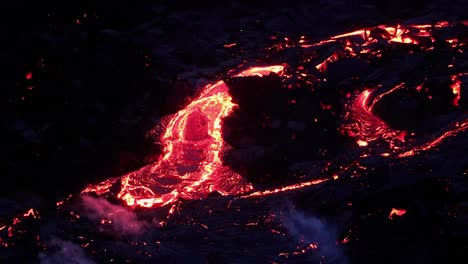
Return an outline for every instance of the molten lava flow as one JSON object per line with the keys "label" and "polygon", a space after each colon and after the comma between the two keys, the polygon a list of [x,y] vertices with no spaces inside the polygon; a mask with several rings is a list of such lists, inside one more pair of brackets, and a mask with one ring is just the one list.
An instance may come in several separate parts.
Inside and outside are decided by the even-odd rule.
{"label": "molten lava flow", "polygon": [[[150,207],[159,207],[173,203],[180,198],[187,199],[201,199],[211,192],[217,192],[223,195],[232,194],[240,194],[250,191],[254,188],[240,176],[221,164],[220,154],[224,146],[221,134],[221,120],[230,113],[236,105],[232,102],[226,85],[222,80],[202,88],[199,97],[172,117],[161,139],[164,146],[164,156],[157,163],[149,165],[119,178],[111,178],[99,184],[87,187],[83,192],[94,192],[99,195],[110,192],[112,186],[121,186],[117,196],[129,206]],[[388,147],[381,151],[380,157],[407,157],[435,147],[448,137],[453,136],[466,129],[468,120],[465,119],[450,127],[439,136],[415,146],[415,142],[412,138],[407,139],[406,131],[400,131],[392,128],[379,118],[373,114],[374,106],[385,96],[406,86],[403,82],[391,88],[383,88],[379,85],[374,89],[366,89],[346,96],[353,101],[346,103],[343,129],[355,140],[358,146],[364,149],[371,149],[377,146],[382,147],[381,141],[388,143]],[[361,29],[351,32],[337,35],[311,44],[303,35],[297,42],[297,46],[306,49],[316,49],[328,45],[335,47],[329,57],[314,67],[319,71],[326,74],[328,64],[344,58],[363,57],[365,60],[382,57],[382,43],[404,45],[408,44],[421,46],[422,50],[434,50],[433,30],[451,26],[448,22],[443,21],[434,25],[378,26],[371,29]],[[254,67],[229,76],[239,77],[258,75],[266,75],[273,72],[287,78],[282,65],[274,65],[265,67]],[[250,197],[294,190],[320,183],[329,179],[322,179],[299,183],[277,189],[254,192],[241,197]],[[450,77],[453,83],[451,89],[455,96],[453,104],[459,106],[461,88],[460,73]],[[279,50],[296,45],[292,38],[284,38],[285,42],[273,45]],[[315,85],[307,79],[309,74],[298,72],[297,77],[308,84]],[[303,59],[301,63],[305,64],[317,59],[315,55]],[[457,38],[447,42],[452,45],[461,45]],[[231,48],[234,44],[226,44],[225,48]],[[423,86],[417,86],[417,91],[421,90]],[[427,48],[419,43],[427,43]]]}
{"label": "molten lava flow", "polygon": [[[164,157],[156,163],[147,166],[121,177],[121,189],[117,196],[129,206],[150,207],[159,207],[174,203],[178,198],[189,199],[199,199],[205,197],[212,192],[218,192],[223,195],[243,193],[252,189],[252,185],[248,183],[239,175],[233,172],[228,168],[223,166],[220,157],[220,153],[223,149],[224,144],[221,133],[221,124],[222,118],[230,114],[235,105],[232,101],[226,85],[222,80],[203,88],[198,98],[172,117],[161,139],[164,145]],[[241,72],[235,76],[265,75],[273,72],[281,75],[284,66],[269,66],[267,67],[254,67]],[[119,179],[115,178],[87,188],[82,192],[94,192],[99,195],[107,192]]]}
{"label": "molten lava flow", "polygon": [[[384,122],[373,114],[371,110],[376,102],[382,98],[387,93],[384,93],[372,100],[369,99],[372,93],[370,89],[366,89],[355,98],[354,102],[349,105],[344,119],[350,121],[344,127],[348,134],[356,138],[357,144],[361,147],[365,147],[369,145],[369,143],[379,139],[390,140],[396,137],[399,131],[392,129]],[[388,91],[389,92],[397,88],[395,87]]]}
{"label": "molten lava flow", "polygon": [[[161,161],[156,164],[122,177],[122,188],[118,197],[126,201],[127,205],[131,206],[136,205],[144,207],[161,206],[171,203],[176,199],[180,197],[188,199],[200,198],[211,192],[217,191],[223,194],[236,193],[248,190],[252,187],[244,182],[239,175],[232,173],[222,166],[219,154],[223,146],[223,141],[221,135],[221,119],[229,114],[234,106],[228,93],[228,87],[221,81],[204,88],[200,97],[175,115],[170,121],[162,140],[165,144],[165,154]],[[158,190],[147,186],[157,186],[163,190],[163,194]],[[165,191],[171,187],[170,193]]]}

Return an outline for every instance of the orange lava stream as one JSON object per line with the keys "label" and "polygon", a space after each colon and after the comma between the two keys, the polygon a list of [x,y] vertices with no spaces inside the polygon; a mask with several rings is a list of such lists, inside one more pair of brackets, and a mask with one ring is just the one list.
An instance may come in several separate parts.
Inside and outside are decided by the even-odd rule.
{"label": "orange lava stream", "polygon": [[270,190],[257,191],[240,197],[241,198],[246,198],[258,196],[264,196],[279,193],[300,189],[311,186],[320,184],[329,180],[329,179],[325,178],[323,179],[317,179],[305,182],[290,185]]}

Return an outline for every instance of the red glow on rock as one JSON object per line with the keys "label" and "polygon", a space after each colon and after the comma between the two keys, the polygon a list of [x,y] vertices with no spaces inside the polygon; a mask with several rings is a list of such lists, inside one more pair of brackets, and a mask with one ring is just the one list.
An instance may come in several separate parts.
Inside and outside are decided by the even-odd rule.
{"label": "red glow on rock", "polygon": [[416,87],[416,89],[419,93],[422,89],[424,83],[421,84]]}
{"label": "red glow on rock", "polygon": [[38,216],[37,211],[36,213],[32,207],[31,209],[30,209],[25,213],[22,215],[25,217],[33,217],[34,219],[38,218]]}
{"label": "red glow on rock", "polygon": [[401,141],[401,142],[405,142],[406,141],[405,138],[407,134],[407,132],[405,131],[401,131],[397,137],[397,139]]}
{"label": "red glow on rock", "polygon": [[28,72],[25,74],[25,78],[28,80],[31,80],[33,76],[32,72]]}
{"label": "red glow on rock", "polygon": [[224,44],[224,46],[223,44],[224,48],[231,48],[237,45],[236,43],[232,43],[228,44]]}
{"label": "red glow on rock", "polygon": [[340,242],[343,244],[345,244],[349,243],[349,239],[350,238],[346,237]]}
{"label": "red glow on rock", "polygon": [[332,105],[330,104],[326,104],[322,102],[320,102],[321,108],[324,110],[328,110],[332,109]]}
{"label": "red glow on rock", "polygon": [[11,227],[8,227],[7,232],[8,230],[8,237],[13,237],[14,236],[14,232],[13,227],[9,226]]}
{"label": "red glow on rock", "polygon": [[390,219],[394,219],[396,217],[400,217],[406,214],[406,210],[404,209],[400,209],[392,208],[392,209],[388,217]]}

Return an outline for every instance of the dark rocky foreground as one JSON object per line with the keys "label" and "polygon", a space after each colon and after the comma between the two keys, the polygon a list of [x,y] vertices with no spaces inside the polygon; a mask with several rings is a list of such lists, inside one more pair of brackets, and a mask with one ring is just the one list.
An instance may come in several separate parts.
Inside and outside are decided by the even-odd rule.
{"label": "dark rocky foreground", "polygon": [[[273,43],[272,38],[299,38],[302,34],[316,40],[365,26],[413,21],[464,20],[466,1],[408,1],[382,2],[370,1],[301,1],[295,4],[285,3],[252,4],[247,1],[233,1],[229,3],[202,1],[120,3],[111,1],[59,3],[30,3],[23,1],[5,4],[6,15],[0,26],[5,35],[1,45],[3,98],[1,125],[6,134],[3,139],[2,191],[0,195],[0,227],[31,208],[39,211],[40,219],[24,218],[11,239],[7,229],[0,230],[2,241],[14,242],[10,247],[0,247],[0,261],[7,263],[29,262],[60,263],[74,261],[78,263],[103,262],[132,263],[175,262],[244,263],[258,262],[277,263],[335,263],[454,262],[459,257],[466,257],[468,232],[466,132],[442,144],[438,150],[398,161],[376,157],[360,160],[361,164],[340,175],[339,179],[298,191],[262,197],[235,199],[214,194],[205,200],[179,202],[175,215],[165,220],[167,209],[131,212],[101,199],[72,197],[61,209],[56,210],[56,202],[80,191],[87,184],[132,171],[157,159],[162,149],[156,139],[162,130],[161,119],[186,105],[196,94],[199,87],[239,66],[287,62],[293,68],[298,51],[290,49],[271,56],[265,48]],[[244,107],[226,122],[236,136],[224,139],[234,147],[225,154],[226,163],[258,186],[277,186],[298,179],[306,172],[308,179],[338,171],[334,164],[349,164],[360,155],[342,135],[308,130],[315,138],[299,133],[299,143],[289,144],[290,135],[284,129],[257,135],[257,143],[267,154],[251,163],[242,158],[249,147],[240,143],[240,137],[248,134],[248,130],[233,131],[242,125],[256,131],[262,113],[255,106],[284,119],[288,107],[279,90],[261,105],[249,101],[245,91],[233,96],[258,116],[252,116]],[[429,119],[417,110],[409,119],[421,122],[405,123],[405,118],[395,118],[400,106],[397,98],[391,98],[376,110],[395,127],[438,129]],[[257,84],[259,97],[271,95],[266,87],[275,87],[275,76],[265,84]],[[97,225],[104,214],[125,210],[112,220],[114,225]],[[338,117],[322,112],[319,117],[330,121],[320,126],[331,129],[337,125]],[[337,64],[331,82],[340,83],[346,76]],[[392,208],[405,208],[407,213],[401,217],[388,218]],[[231,80],[230,87],[249,87],[248,80]],[[339,94],[327,93],[321,95],[339,106]],[[306,113],[317,109],[303,108],[294,113],[296,120]],[[434,116],[449,111],[441,106],[436,106]],[[311,94],[298,94],[312,102],[317,103]],[[328,161],[334,161],[329,172],[323,171]],[[329,151],[325,156],[320,153],[321,148]],[[284,144],[270,147],[277,140]],[[352,177],[357,170],[361,177]],[[286,151],[289,159],[281,158]],[[461,66],[467,68],[461,56]],[[260,173],[269,177],[256,177]]]}

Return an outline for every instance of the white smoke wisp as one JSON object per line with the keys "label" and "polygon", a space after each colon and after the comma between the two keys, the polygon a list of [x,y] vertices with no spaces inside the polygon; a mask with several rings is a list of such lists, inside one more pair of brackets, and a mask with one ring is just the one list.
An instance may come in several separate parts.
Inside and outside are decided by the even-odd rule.
{"label": "white smoke wisp", "polygon": [[290,208],[283,216],[282,222],[284,227],[286,228],[291,236],[299,242],[307,244],[313,244],[317,245],[317,251],[319,256],[323,256],[332,263],[337,263],[344,264],[349,263],[336,243],[338,235],[335,229],[325,221],[314,216],[308,215],[293,208]]}
{"label": "white smoke wisp", "polygon": [[107,200],[100,198],[94,198],[86,195],[82,197],[85,216],[94,221],[100,222],[102,230],[108,231],[118,235],[131,236],[140,235],[144,233],[148,226],[146,222],[139,220],[135,213],[121,206],[112,204]]}
{"label": "white smoke wisp", "polygon": [[54,238],[47,244],[50,249],[47,253],[40,253],[38,257],[40,264],[60,264],[64,263],[75,264],[95,264],[95,262],[87,257],[86,253],[80,246],[69,241],[59,240],[61,239]]}

